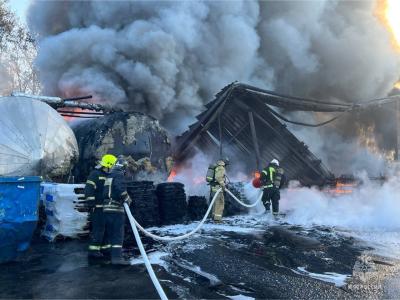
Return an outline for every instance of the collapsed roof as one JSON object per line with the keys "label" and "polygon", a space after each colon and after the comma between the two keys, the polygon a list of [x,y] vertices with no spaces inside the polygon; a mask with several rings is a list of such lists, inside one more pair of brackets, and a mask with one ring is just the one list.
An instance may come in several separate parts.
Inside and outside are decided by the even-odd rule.
{"label": "collapsed roof", "polygon": [[267,104],[294,109],[316,111],[346,111],[352,109],[351,105],[343,103],[331,103],[284,96],[240,83],[234,83],[227,86],[218,93],[215,99],[206,105],[206,110],[196,117],[199,121],[190,126],[188,130],[179,137],[175,153],[177,161],[183,161],[193,155],[198,149],[216,159],[227,155],[232,160],[232,166],[240,164],[242,170],[249,174],[266,166],[273,158],[277,158],[285,170],[287,177],[292,180],[298,180],[304,185],[325,185],[335,177],[308,148],[304,143],[300,141],[277,119],[276,114]]}

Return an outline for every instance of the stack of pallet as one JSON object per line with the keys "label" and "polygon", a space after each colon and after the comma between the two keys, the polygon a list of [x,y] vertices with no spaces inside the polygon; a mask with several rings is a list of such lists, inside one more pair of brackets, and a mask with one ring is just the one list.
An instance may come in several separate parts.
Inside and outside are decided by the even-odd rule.
{"label": "stack of pallet", "polygon": [[69,184],[43,183],[41,191],[41,199],[45,209],[46,223],[41,235],[50,241],[53,241],[57,238],[64,237],[75,238],[88,233],[88,214],[87,209],[84,203],[84,196],[82,192],[84,185],[80,184]]}
{"label": "stack of pallet", "polygon": [[168,225],[181,223],[186,220],[187,210],[186,194],[183,183],[173,182],[169,182],[167,183],[162,183],[157,185],[156,192],[158,200],[160,221],[161,225]]}
{"label": "stack of pallet", "polygon": [[[248,208],[245,207],[240,204],[236,201],[227,193],[225,193],[225,200],[226,198],[225,205],[224,216],[230,216],[249,213],[248,212]],[[233,182],[228,184],[227,188],[241,201],[245,203],[249,203],[249,202],[244,192],[244,183],[240,182]]]}

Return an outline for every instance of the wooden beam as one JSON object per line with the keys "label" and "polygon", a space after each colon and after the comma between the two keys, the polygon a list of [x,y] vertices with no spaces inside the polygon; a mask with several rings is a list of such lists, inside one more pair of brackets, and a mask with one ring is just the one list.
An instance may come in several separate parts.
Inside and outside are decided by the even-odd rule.
{"label": "wooden beam", "polygon": [[248,114],[252,137],[253,143],[254,149],[255,147],[256,161],[256,166],[257,170],[261,170],[260,167],[260,160],[261,162],[260,155],[259,146],[257,138],[256,131],[253,114],[250,110],[248,113]]}
{"label": "wooden beam", "polygon": [[222,136],[222,130],[221,117],[221,113],[223,112],[219,111],[218,117],[218,121],[219,137],[219,158],[222,159],[223,157],[223,153]]}

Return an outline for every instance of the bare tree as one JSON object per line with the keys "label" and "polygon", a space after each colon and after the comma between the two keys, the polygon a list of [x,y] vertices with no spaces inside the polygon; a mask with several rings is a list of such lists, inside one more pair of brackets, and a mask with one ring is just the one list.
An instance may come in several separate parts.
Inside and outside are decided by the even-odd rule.
{"label": "bare tree", "polygon": [[36,56],[37,52],[35,41],[26,28],[18,22],[13,12],[8,9],[8,0],[0,0],[0,87],[0,94],[5,95],[9,94],[13,91],[21,91],[35,94],[40,92],[40,85],[33,61]]}
{"label": "bare tree", "polygon": [[14,14],[10,11],[9,11],[7,7],[7,2],[9,1],[4,0],[0,0],[0,47],[2,50],[4,46],[8,39],[11,35],[16,25],[16,20]]}

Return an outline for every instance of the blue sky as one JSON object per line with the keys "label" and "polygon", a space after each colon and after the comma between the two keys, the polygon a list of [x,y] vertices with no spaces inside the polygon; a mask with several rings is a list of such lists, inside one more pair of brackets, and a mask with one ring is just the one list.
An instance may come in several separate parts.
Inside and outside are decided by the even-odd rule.
{"label": "blue sky", "polygon": [[23,23],[26,23],[26,15],[29,4],[33,1],[31,0],[9,0],[9,4],[10,8],[14,11]]}

